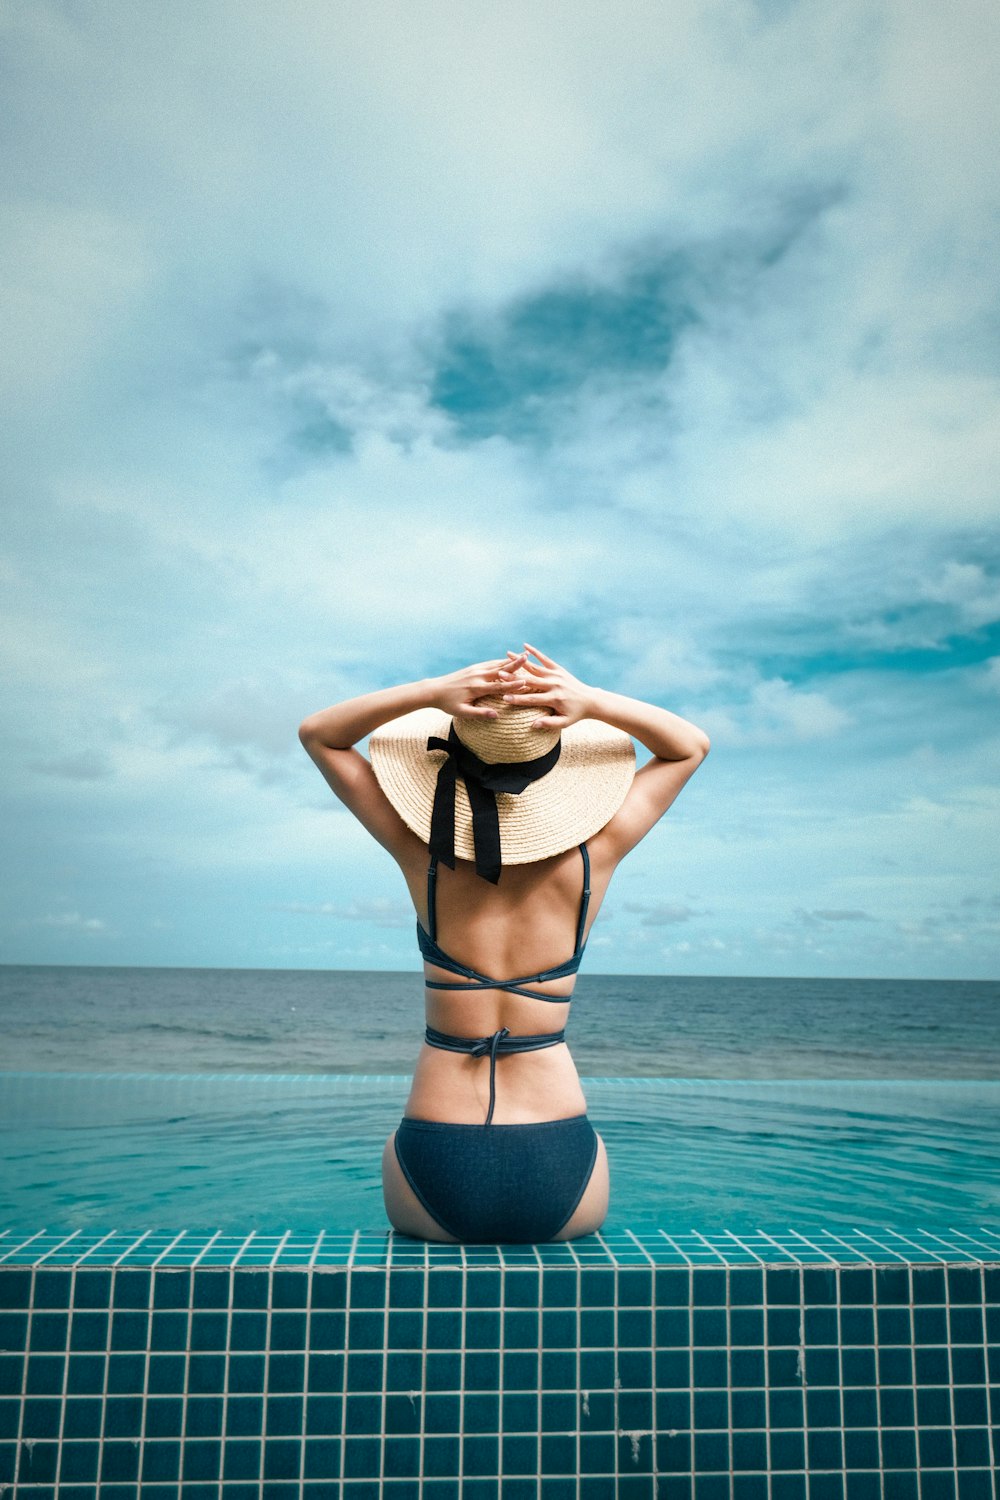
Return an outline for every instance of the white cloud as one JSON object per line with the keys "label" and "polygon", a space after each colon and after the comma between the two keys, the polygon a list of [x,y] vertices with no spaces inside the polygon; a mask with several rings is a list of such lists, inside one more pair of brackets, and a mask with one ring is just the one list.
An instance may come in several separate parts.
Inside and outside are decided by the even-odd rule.
{"label": "white cloud", "polygon": [[352,901],[346,904],[331,902],[309,903],[280,903],[276,909],[295,914],[328,917],[343,921],[385,928],[413,928],[414,917],[412,908],[401,903],[384,898],[377,898],[366,901]]}
{"label": "white cloud", "polygon": [[1000,579],[988,576],[982,565],[975,563],[961,563],[953,560],[946,563],[937,579],[927,585],[927,596],[933,601],[953,606],[961,622],[974,629],[1000,619]]}
{"label": "white cloud", "polygon": [[753,682],[746,702],[737,708],[713,707],[706,716],[706,726],[713,738],[732,746],[764,745],[825,739],[837,736],[852,723],[852,715],[820,692],[797,689],[785,679],[775,678]]}
{"label": "white cloud", "polygon": [[52,928],[73,933],[83,933],[89,935],[99,935],[107,933],[108,925],[102,918],[83,916],[79,911],[50,913],[33,919],[34,924],[43,927]]}

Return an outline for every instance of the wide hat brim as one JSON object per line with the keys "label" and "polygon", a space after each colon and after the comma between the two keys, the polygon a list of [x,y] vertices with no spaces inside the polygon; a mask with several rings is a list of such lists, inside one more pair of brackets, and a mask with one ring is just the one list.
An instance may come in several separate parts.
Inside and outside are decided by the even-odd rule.
{"label": "wide hat brim", "polygon": [[[608,823],[622,805],[635,774],[635,752],[629,736],[598,720],[582,719],[561,733],[561,752],[554,768],[519,794],[496,793],[503,865],[533,864],[589,839]],[[429,843],[432,810],[439,769],[446,758],[445,751],[427,749],[428,736],[447,737],[453,720],[440,710],[426,708],[399,717],[373,731],[369,741],[371,763],[380,787],[408,827],[424,842]],[[455,797],[455,855],[471,862],[475,856],[470,805],[464,784],[459,777]],[[540,744],[539,754],[549,747]]]}

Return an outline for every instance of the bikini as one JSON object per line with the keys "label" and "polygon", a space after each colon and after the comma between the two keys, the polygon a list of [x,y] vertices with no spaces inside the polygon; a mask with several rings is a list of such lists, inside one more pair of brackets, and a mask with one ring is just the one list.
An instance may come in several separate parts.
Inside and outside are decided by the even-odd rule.
{"label": "bikini", "polygon": [[[424,1038],[431,1047],[490,1059],[490,1101],[484,1125],[437,1122],[403,1116],[394,1138],[397,1161],[417,1198],[442,1229],[464,1242],[538,1242],[552,1239],[570,1219],[588,1186],[597,1155],[597,1136],[586,1114],[565,1119],[513,1125],[494,1125],[497,1056],[545,1049],[565,1041],[565,1030],[526,1036],[512,1035],[506,1027],[479,1038],[457,1037],[428,1026]],[[563,963],[530,975],[500,981],[456,960],[442,949],[436,940],[436,892],[438,857],[433,854],[428,870],[427,899],[429,932],[417,921],[418,946],[427,963],[460,977],[454,981],[425,980],[426,988],[441,991],[501,990],[550,1003],[567,1004],[567,997],[543,993],[528,986],[576,974],[581,963],[590,893],[590,862],[586,843],[580,845],[584,877],[573,955]]]}

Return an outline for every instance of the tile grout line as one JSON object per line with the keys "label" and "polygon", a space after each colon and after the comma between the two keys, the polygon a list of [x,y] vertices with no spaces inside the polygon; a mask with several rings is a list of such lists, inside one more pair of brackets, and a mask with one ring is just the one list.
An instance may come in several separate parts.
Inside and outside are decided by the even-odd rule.
{"label": "tile grout line", "polygon": [[353,1269],[359,1234],[356,1230],[353,1235],[345,1269],[345,1318],[344,1349],[341,1396],[341,1434],[339,1492],[343,1493],[346,1469],[347,1435],[347,1398],[349,1390],[348,1377],[350,1354],[350,1318]]}
{"label": "tile grout line", "polygon": [[[872,1354],[874,1369],[874,1386],[877,1442],[878,1446],[878,1460],[879,1492],[881,1496],[886,1496],[886,1476],[884,1442],[884,1429],[881,1396],[881,1391],[879,1385],[877,1329],[874,1289],[873,1282],[872,1312],[873,1324],[872,1337],[873,1341]],[[838,1268],[838,1305],[843,1309],[839,1293],[842,1283],[841,1268]],[[841,1323],[841,1345],[844,1342]]]}
{"label": "tile grout line", "polygon": [[83,1267],[83,1263],[111,1240],[113,1240],[117,1231],[112,1231],[100,1237],[73,1262],[74,1267],[78,1269]]}
{"label": "tile grout line", "polygon": [[807,1404],[808,1397],[807,1368],[807,1356],[805,1336],[805,1268],[800,1264],[797,1269],[799,1322],[798,1327],[798,1355],[800,1383],[802,1402],[804,1483],[806,1500],[811,1500],[811,1483],[810,1476],[812,1468],[808,1452],[809,1426]]}
{"label": "tile grout line", "polygon": [[257,1481],[261,1493],[263,1493],[266,1477],[265,1473],[267,1448],[268,1404],[270,1376],[273,1299],[273,1254],[271,1261],[262,1273],[266,1276],[267,1298],[267,1305],[265,1309],[262,1388],[261,1439]]}
{"label": "tile grout line", "polygon": [[232,1342],[235,1290],[236,1286],[234,1266],[230,1266],[228,1273],[228,1280],[222,1399],[222,1417],[220,1425],[220,1451],[218,1483],[220,1500],[224,1493],[226,1444],[229,1438],[229,1408],[231,1369],[233,1353]]}
{"label": "tile grout line", "polygon": [[154,1275],[161,1261],[168,1255],[184,1236],[185,1231],[180,1231],[169,1244],[151,1264],[150,1269],[152,1274]]}
{"label": "tile grout line", "polygon": [[303,1369],[302,1413],[300,1430],[301,1452],[299,1499],[304,1500],[306,1479],[305,1471],[308,1446],[308,1426],[307,1417],[311,1379],[312,1331],[312,1312],[316,1262],[320,1252],[325,1233],[322,1229],[318,1234],[312,1248],[305,1274],[307,1274],[305,1355]]}
{"label": "tile grout line", "polygon": [[102,1390],[100,1432],[98,1442],[98,1471],[96,1489],[98,1495],[104,1484],[104,1463],[107,1450],[106,1442],[107,1408],[108,1404],[111,1348],[112,1336],[113,1310],[115,1299],[115,1286],[116,1270],[112,1268],[109,1275],[108,1316],[105,1344]]}
{"label": "tile grout line", "polygon": [[[944,1267],[945,1304],[947,1325],[948,1400],[951,1430],[952,1458],[951,1468],[957,1480],[957,1459],[954,1364],[951,1290],[949,1268]],[[919,1438],[914,1438],[918,1445],[917,1458],[918,1474],[920,1470]]]}
{"label": "tile grout line", "polygon": [[149,1279],[149,1288],[147,1296],[145,1349],[143,1353],[143,1371],[137,1476],[137,1485],[142,1486],[146,1447],[146,1437],[149,1397],[149,1385],[153,1337],[155,1274],[151,1269],[148,1273]]}
{"label": "tile grout line", "polygon": [[182,1483],[187,1433],[187,1418],[190,1395],[189,1382],[195,1291],[195,1275],[192,1267],[185,1267],[182,1274],[186,1275],[188,1283],[185,1344],[183,1359],[184,1363],[181,1422],[181,1429],[178,1436],[179,1458],[178,1487]]}
{"label": "tile grout line", "polygon": [[735,1458],[733,1448],[733,1390],[732,1367],[732,1284],[731,1279],[732,1267],[725,1265],[725,1318],[726,1340],[726,1395],[728,1434],[728,1465],[730,1489],[732,1490],[735,1471]]}
{"label": "tile grout line", "polygon": [[841,1456],[846,1480],[847,1468],[846,1450],[845,1389],[843,1359],[843,1341],[841,1333],[839,1310],[839,1280],[836,1267],[833,1268],[834,1283],[837,1299],[835,1303],[837,1364],[839,1411],[839,1417],[841,1441]]}
{"label": "tile grout line", "polygon": [[[76,1267],[70,1267],[68,1273],[69,1280],[67,1310],[67,1323],[63,1357],[64,1361],[61,1384],[60,1401],[60,1411],[57,1441],[56,1471],[54,1481],[54,1493],[57,1497],[60,1490],[65,1436],[65,1423],[68,1398],[68,1388],[74,1307],[75,1301]],[[28,1357],[26,1349],[25,1360],[26,1366]],[[37,1272],[32,1271],[32,1281]]]}
{"label": "tile grout line", "polygon": [[204,1257],[221,1236],[221,1230],[216,1230],[205,1243],[195,1257],[191,1266],[192,1271],[198,1269]]}
{"label": "tile grout line", "polygon": [[[44,1262],[78,1237],[81,1231],[75,1230],[61,1239],[33,1264],[37,1267],[41,1266]],[[117,1231],[114,1231],[104,1236],[104,1242],[113,1236]]]}
{"label": "tile grout line", "polygon": [[[913,1414],[915,1437],[914,1441],[917,1442],[916,1434],[919,1429],[918,1400],[918,1385],[916,1371],[917,1350],[915,1308],[914,1268],[911,1264],[907,1269],[907,1280],[909,1304],[911,1379],[911,1389],[913,1404]],[[921,1466],[918,1460],[916,1467],[917,1500],[922,1500],[923,1490],[921,1475]]]}
{"label": "tile grout line", "polygon": [[464,1487],[465,1408],[467,1359],[466,1354],[466,1342],[467,1258],[464,1244],[459,1246],[460,1260],[461,1305],[459,1311],[459,1352],[458,1431],[458,1465],[457,1482],[459,1495]]}
{"label": "tile grout line", "polygon": [[423,1288],[421,1314],[420,1385],[419,1444],[418,1467],[418,1495],[423,1496],[426,1449],[427,1366],[428,1316],[430,1261],[429,1242],[423,1242]]}
{"label": "tile grout line", "polygon": [[[506,1335],[506,1263],[503,1254],[499,1255],[498,1270],[499,1289],[498,1302],[499,1319],[498,1352],[499,1381],[501,1408],[498,1426],[503,1429],[503,1413],[502,1408],[505,1395],[508,1391]],[[501,1439],[501,1464],[497,1466],[502,1470],[502,1436]]]}
{"label": "tile grout line", "polygon": [[996,1500],[1000,1491],[1000,1480],[997,1473],[1000,1468],[1000,1450],[996,1428],[996,1418],[1000,1413],[993,1413],[993,1401],[995,1388],[990,1378],[989,1358],[990,1354],[988,1319],[987,1282],[986,1268],[980,1267],[981,1303],[983,1322],[983,1344],[985,1403],[985,1421],[989,1450],[993,1498]]}
{"label": "tile grout line", "polygon": [[613,1347],[613,1406],[614,1460],[613,1475],[617,1492],[620,1487],[621,1475],[620,1452],[621,1448],[620,1390],[621,1386],[619,1362],[619,1313],[620,1295],[619,1268],[616,1261],[612,1269],[613,1284],[612,1329]]}
{"label": "tile grout line", "polygon": [[24,1423],[27,1400],[27,1391],[29,1356],[31,1348],[36,1279],[37,1270],[33,1268],[30,1273],[30,1286],[22,1362],[20,1402],[19,1407],[16,1454],[12,1489],[15,1496],[21,1484],[22,1457],[24,1453]]}
{"label": "tile grout line", "polygon": [[146,1230],[130,1243],[114,1261],[113,1265],[117,1267],[142,1244],[146,1241],[153,1232],[152,1230]]}
{"label": "tile grout line", "polygon": [[536,1303],[538,1356],[536,1374],[538,1391],[537,1404],[538,1448],[536,1500],[543,1500],[542,1487],[542,1458],[544,1439],[544,1351],[543,1328],[544,1311],[543,1298],[543,1269],[537,1246],[532,1246],[537,1266],[537,1298]]}
{"label": "tile grout line", "polygon": [[771,1462],[773,1456],[771,1449],[771,1393],[772,1389],[771,1380],[771,1341],[768,1330],[768,1315],[771,1305],[768,1301],[768,1269],[766,1265],[762,1272],[760,1291],[760,1303],[763,1313],[763,1356],[765,1356],[765,1385],[763,1385],[763,1397],[765,1397],[765,1460],[768,1465],[768,1500],[774,1500],[774,1467]]}
{"label": "tile grout line", "polygon": [[242,1258],[248,1251],[256,1236],[257,1230],[251,1230],[235,1253],[234,1257],[231,1263],[231,1268],[234,1270],[238,1267]]}
{"label": "tile grout line", "polygon": [[584,1396],[582,1385],[582,1265],[571,1241],[567,1242],[574,1261],[574,1302],[576,1394],[575,1405],[575,1459],[576,1477],[575,1500],[581,1500],[582,1464],[582,1411]]}
{"label": "tile grout line", "polygon": [[386,1440],[386,1426],[388,1391],[388,1356],[390,1337],[390,1292],[392,1268],[393,1242],[391,1236],[387,1242],[385,1273],[385,1287],[383,1303],[383,1323],[379,1435],[379,1484],[382,1489],[385,1483]]}
{"label": "tile grout line", "polygon": [[[47,1233],[47,1229],[41,1229],[27,1239],[14,1244],[7,1250],[5,1254],[0,1255],[0,1264],[7,1262],[11,1257],[17,1255],[20,1251],[25,1249]],[[9,1231],[3,1231],[5,1237]]]}

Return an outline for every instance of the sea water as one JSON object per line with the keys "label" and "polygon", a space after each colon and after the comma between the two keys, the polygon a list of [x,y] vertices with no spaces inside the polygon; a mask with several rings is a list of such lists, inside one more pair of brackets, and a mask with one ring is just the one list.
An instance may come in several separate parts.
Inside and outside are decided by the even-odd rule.
{"label": "sea water", "polygon": [[[413,1069],[424,1026],[423,992],[418,973],[317,971],[34,967],[0,967],[0,1068],[95,1071],[406,1073]],[[1000,1078],[1000,987],[997,983],[866,979],[788,979],[580,975],[567,1034],[580,1073],[594,1075],[756,1078]]]}

